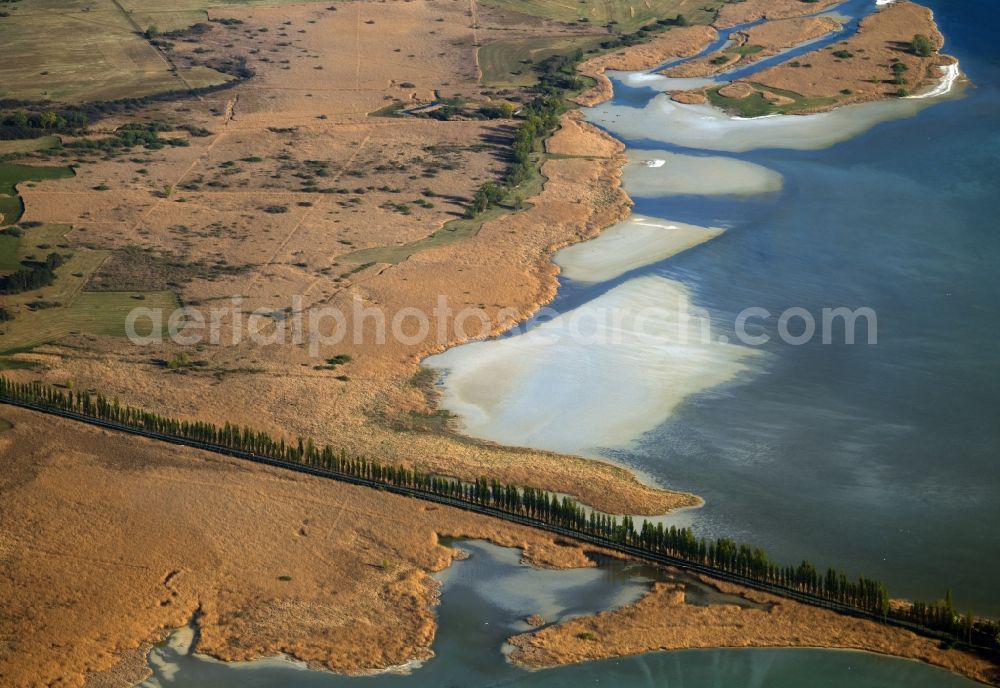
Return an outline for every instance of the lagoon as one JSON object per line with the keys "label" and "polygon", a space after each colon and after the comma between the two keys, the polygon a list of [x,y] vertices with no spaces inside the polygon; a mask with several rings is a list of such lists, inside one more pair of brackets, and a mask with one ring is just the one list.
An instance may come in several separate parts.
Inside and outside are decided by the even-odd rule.
{"label": "lagoon", "polygon": [[[803,676],[811,677],[809,685],[830,688],[887,688],[901,684],[914,688],[972,688],[976,683],[917,662],[860,652],[819,650],[763,649],[700,650],[650,654],[533,672],[515,667],[506,660],[504,640],[529,629],[526,617],[539,613],[550,623],[632,602],[647,589],[652,576],[668,576],[645,567],[633,567],[614,560],[600,559],[598,568],[563,571],[538,570],[521,564],[519,550],[498,547],[479,541],[460,541],[455,544],[471,554],[440,574],[442,597],[438,612],[439,630],[433,646],[435,657],[399,672],[351,678],[308,668],[284,659],[270,659],[253,662],[223,663],[189,652],[185,633],[152,651],[149,663],[155,674],[142,685],[146,688],[269,688],[293,685],[308,688],[417,688],[509,686],[539,687],[614,686],[618,688],[639,688],[645,686],[785,688],[801,686]],[[726,595],[686,577],[679,578],[687,584],[686,599],[691,604],[726,603],[747,604],[742,598]]]}

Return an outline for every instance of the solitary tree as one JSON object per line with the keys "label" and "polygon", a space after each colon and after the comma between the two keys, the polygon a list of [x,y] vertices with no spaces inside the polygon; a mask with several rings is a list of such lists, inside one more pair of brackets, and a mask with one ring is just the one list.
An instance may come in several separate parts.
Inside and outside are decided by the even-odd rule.
{"label": "solitary tree", "polygon": [[39,123],[42,128],[50,128],[57,125],[59,118],[56,112],[52,111],[44,111],[39,116]]}
{"label": "solitary tree", "polygon": [[911,52],[916,55],[922,57],[929,57],[934,51],[934,47],[930,40],[926,35],[920,34],[915,34],[911,42]]}

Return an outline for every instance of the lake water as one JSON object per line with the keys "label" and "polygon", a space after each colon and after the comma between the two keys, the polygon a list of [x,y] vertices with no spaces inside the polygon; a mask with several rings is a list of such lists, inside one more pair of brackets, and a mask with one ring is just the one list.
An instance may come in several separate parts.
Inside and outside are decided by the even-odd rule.
{"label": "lake water", "polygon": [[[681,365],[668,373],[662,349],[637,347],[633,338],[617,353],[557,340],[534,359],[515,337],[453,349],[428,362],[446,369],[445,406],[491,380],[494,395],[480,404],[470,433],[491,439],[609,457],[666,486],[692,491],[706,498],[706,507],[675,517],[706,535],[726,535],[764,546],[774,557],[794,563],[804,558],[886,580],[892,594],[934,600],[951,588],[959,608],[1000,615],[994,575],[1000,562],[1000,471],[997,467],[1000,397],[1000,290],[997,182],[1000,178],[1000,67],[993,43],[1000,21],[992,5],[971,0],[935,0],[928,3],[972,86],[937,101],[902,100],[843,109],[819,118],[780,117],[750,122],[729,120],[703,108],[678,108],[651,88],[658,80],[618,74],[615,100],[589,111],[587,117],[654,161],[660,152],[729,157],[781,175],[781,190],[749,196],[678,195],[671,180],[661,196],[651,195],[646,178],[634,212],[650,220],[726,229],[720,236],[664,260],[597,283],[564,279],[553,308],[566,316],[589,315],[603,303],[633,294],[647,298],[652,283],[665,295],[683,294],[683,310],[705,309],[713,342],[701,350],[679,349]],[[877,344],[868,345],[863,324],[856,345],[846,345],[836,327],[830,345],[817,337],[798,347],[777,338],[777,315],[791,308],[803,309],[820,322],[823,307],[871,308],[877,315]],[[735,316],[748,307],[764,308],[774,316],[747,329],[772,337],[750,357],[717,343],[736,340]],[[512,372],[504,379],[477,374],[477,358]],[[504,432],[521,417],[537,422],[529,437]],[[849,14],[871,6],[853,1],[837,10]],[[572,414],[554,412],[566,403]]]}
{"label": "lake water", "polygon": [[[433,645],[435,656],[407,674],[384,674],[362,677],[346,677],[307,669],[282,659],[227,664],[189,653],[181,636],[151,652],[154,675],[142,685],[146,688],[273,688],[298,685],[308,688],[426,688],[506,686],[544,687],[611,686],[622,688],[649,686],[728,688],[735,686],[779,688],[801,686],[803,676],[815,677],[808,685],[835,688],[882,688],[904,685],[914,688],[972,688],[977,683],[916,662],[857,652],[810,650],[709,650],[657,653],[534,672],[523,671],[507,662],[503,644],[508,637],[529,630],[524,618],[540,612],[549,623],[630,603],[646,592],[652,575],[665,578],[649,569],[628,567],[617,561],[602,561],[600,568],[565,571],[540,570],[519,564],[520,551],[476,541],[463,541],[456,544],[472,554],[468,559],[457,561],[439,576],[442,583],[441,603],[437,610],[440,627]],[[740,598],[719,593],[688,578],[682,578],[691,588],[685,593],[688,603],[747,603]]]}
{"label": "lake water", "polygon": [[681,282],[724,330],[746,306],[760,306],[776,314],[798,306],[818,316],[823,307],[871,307],[878,315],[878,345],[787,345],[777,340],[773,319],[764,325],[774,342],[763,347],[768,355],[756,374],[690,399],[661,427],[643,437],[638,448],[614,455],[667,483],[705,496],[708,506],[692,517],[700,532],[729,535],[759,543],[780,558],[826,561],[887,580],[893,593],[934,599],[950,586],[960,606],[1000,614],[994,574],[1000,558],[997,450],[1000,446],[1000,346],[1000,279],[994,265],[1000,254],[996,191],[1000,170],[1000,103],[995,54],[981,39],[997,28],[996,13],[980,4],[953,0],[931,4],[948,43],[975,85],[964,99],[936,105],[911,118],[885,124],[823,151],[756,150],[739,157],[782,173],[786,187],[776,196],[751,202],[662,199],[638,200],[636,212],[700,224],[730,224],[721,237],[648,270]]}

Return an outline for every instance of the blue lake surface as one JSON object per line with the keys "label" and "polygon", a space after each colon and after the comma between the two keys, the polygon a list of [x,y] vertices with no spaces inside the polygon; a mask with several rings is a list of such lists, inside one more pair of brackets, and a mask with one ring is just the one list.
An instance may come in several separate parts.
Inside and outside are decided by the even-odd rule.
{"label": "blue lake surface", "polygon": [[[706,497],[706,508],[684,515],[701,533],[729,535],[763,545],[779,559],[829,562],[888,581],[893,594],[933,600],[951,588],[960,607],[1000,615],[994,575],[1000,560],[1000,470],[997,465],[1000,442],[1000,272],[1000,233],[997,222],[1000,169],[1000,101],[997,52],[987,42],[1000,28],[995,7],[965,0],[929,2],[947,40],[946,52],[956,55],[974,84],[963,99],[937,104],[914,117],[882,124],[849,141],[818,151],[761,150],[731,155],[781,172],[786,182],[781,193],[755,200],[688,198],[640,199],[634,212],[704,225],[724,225],[730,230],[709,243],[615,281],[653,272],[683,282],[720,330],[732,337],[735,316],[746,307],[763,307],[775,316],[757,324],[772,338],[759,369],[727,385],[691,399],[634,451],[618,452],[614,458],[672,485]],[[852,347],[834,330],[833,344],[788,345],[777,338],[777,315],[792,307],[804,308],[820,322],[823,307],[873,308],[878,317],[878,344],[867,346],[864,326]],[[573,307],[614,284],[583,288],[565,283],[556,308]],[[634,104],[641,89],[631,89],[625,96]],[[630,147],[664,147],[629,140]]]}

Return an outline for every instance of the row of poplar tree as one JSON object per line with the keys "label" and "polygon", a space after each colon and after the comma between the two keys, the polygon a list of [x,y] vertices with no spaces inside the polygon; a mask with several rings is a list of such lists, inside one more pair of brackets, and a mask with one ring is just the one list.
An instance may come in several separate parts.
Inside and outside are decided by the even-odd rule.
{"label": "row of poplar tree", "polygon": [[12,400],[59,411],[66,411],[120,426],[266,458],[313,467],[329,473],[331,477],[351,477],[374,483],[408,488],[416,492],[437,495],[558,526],[613,543],[624,544],[656,554],[664,554],[744,578],[785,588],[818,599],[846,605],[883,617],[896,618],[953,635],[956,640],[994,649],[1000,648],[1000,625],[992,620],[957,614],[953,607],[950,592],[942,602],[891,605],[884,583],[864,576],[852,581],[841,571],[829,568],[822,572],[806,560],[797,566],[781,566],[770,559],[763,550],[722,537],[712,540],[696,537],[691,529],[644,521],[638,528],[630,516],[618,517],[585,508],[570,498],[531,487],[522,487],[482,478],[471,483],[433,475],[400,465],[388,465],[326,446],[319,448],[311,439],[288,442],[260,431],[227,423],[223,426],[197,421],[181,421],[110,400],[100,394],[31,383],[17,383],[0,374],[0,400]]}

